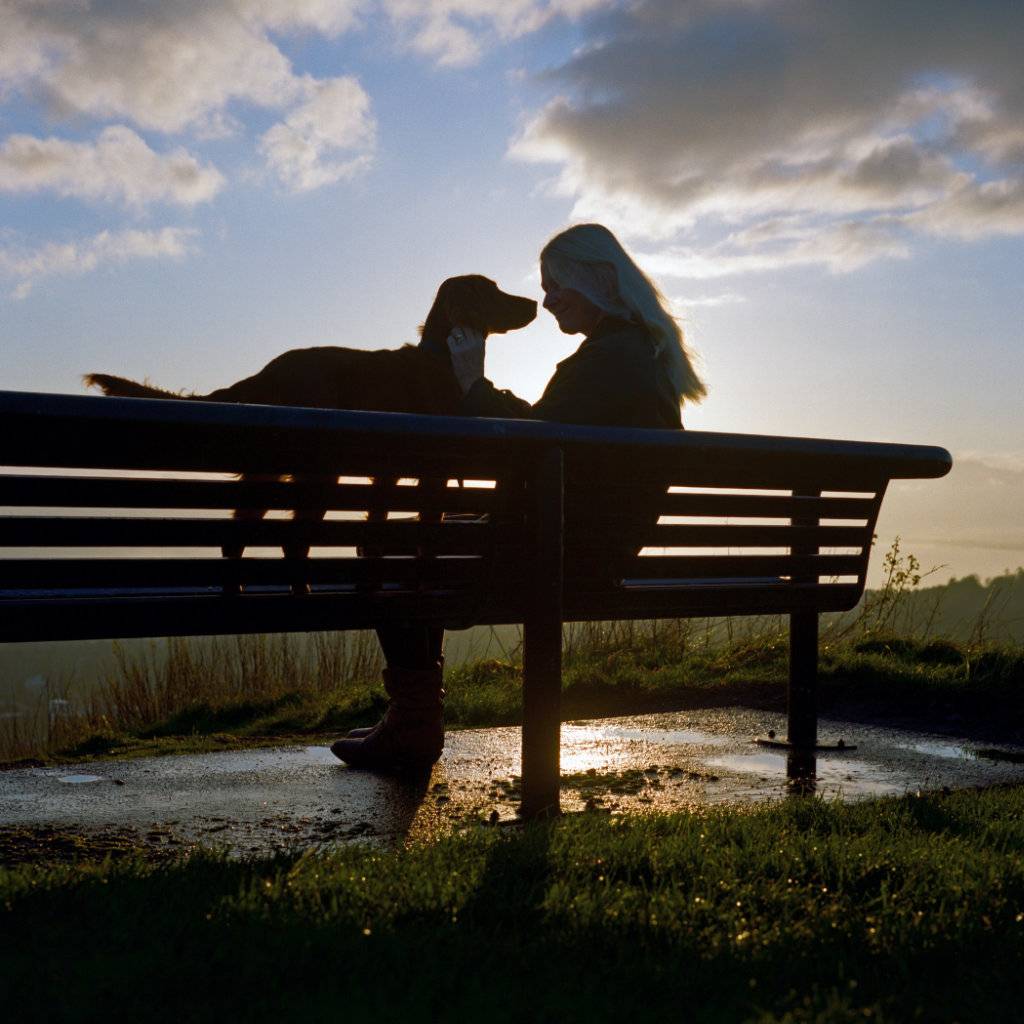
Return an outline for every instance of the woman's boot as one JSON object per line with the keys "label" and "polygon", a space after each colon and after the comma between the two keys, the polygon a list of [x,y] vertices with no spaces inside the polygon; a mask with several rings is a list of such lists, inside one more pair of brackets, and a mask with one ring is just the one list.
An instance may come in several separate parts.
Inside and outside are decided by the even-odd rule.
{"label": "woman's boot", "polygon": [[443,748],[444,732],[442,713],[442,664],[425,669],[387,668],[383,673],[385,689],[390,699],[389,707],[380,723],[364,735],[358,736],[349,735],[333,743],[331,750],[339,758],[355,768],[378,769],[401,767],[427,767],[439,760]]}

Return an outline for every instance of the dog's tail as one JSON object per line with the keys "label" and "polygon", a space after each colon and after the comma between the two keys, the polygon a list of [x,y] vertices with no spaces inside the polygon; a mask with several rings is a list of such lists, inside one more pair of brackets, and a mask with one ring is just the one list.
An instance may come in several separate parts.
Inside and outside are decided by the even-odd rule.
{"label": "dog's tail", "polygon": [[90,373],[83,376],[83,382],[88,387],[97,387],[103,391],[105,395],[121,397],[143,398],[180,399],[189,397],[145,384],[141,384],[121,377],[111,375]]}

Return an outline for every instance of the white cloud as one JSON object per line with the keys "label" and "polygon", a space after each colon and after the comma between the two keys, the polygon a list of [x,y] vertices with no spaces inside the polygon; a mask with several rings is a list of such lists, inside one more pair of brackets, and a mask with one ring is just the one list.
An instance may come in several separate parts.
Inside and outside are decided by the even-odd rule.
{"label": "white cloud", "polygon": [[284,121],[275,125],[263,135],[259,145],[269,166],[286,186],[294,191],[306,191],[350,177],[365,168],[371,160],[375,142],[375,124],[371,115],[369,98],[356,80],[347,76],[325,81],[308,80],[308,99],[293,110]]}
{"label": "white cloud", "polygon": [[[832,0],[824,5],[811,0],[641,0],[596,22],[588,40],[566,63],[545,77],[562,91],[527,122],[509,149],[514,157],[558,166],[552,189],[574,199],[574,219],[602,219],[632,238],[677,242],[672,262],[701,276],[812,263],[847,272],[875,259],[907,256],[915,231],[969,239],[1024,232],[1020,206],[1024,189],[1024,65],[1018,57],[1024,36],[1024,5],[1005,2],[936,5],[930,0]],[[778,215],[797,218],[801,235],[766,243],[734,231]],[[713,254],[680,256],[679,236],[696,226],[731,237]]]}
{"label": "white cloud", "polygon": [[796,267],[821,266],[833,273],[846,273],[860,268],[878,258],[909,258],[909,246],[899,233],[899,225],[888,220],[870,221],[847,220],[820,227],[805,225],[798,218],[782,222],[770,222],[730,236],[718,244],[700,248],[689,246],[669,245],[636,255],[640,264],[653,275],[696,280],[706,280],[747,273],[757,273]]}
{"label": "white cloud", "polygon": [[240,0],[236,6],[250,21],[279,30],[313,30],[331,37],[335,36],[353,27],[362,11],[369,6],[366,0]]}
{"label": "white cloud", "polygon": [[121,0],[47,0],[0,0],[5,32],[0,47],[0,88],[28,87],[45,95],[56,112],[130,121],[143,128],[171,133],[202,128],[211,120],[215,125],[229,102],[242,101],[269,108],[281,108],[304,98],[305,86],[268,32],[305,29],[333,36],[353,25],[362,0],[164,0],[150,4],[126,4]]}
{"label": "white cloud", "polygon": [[503,41],[520,37],[536,31],[552,19],[558,17],[577,18],[596,9],[616,7],[621,0],[384,0],[383,6],[408,47],[435,60],[440,66],[466,66],[478,61],[488,43],[495,39]]}
{"label": "white cloud", "polygon": [[908,216],[905,220],[913,226],[931,234],[971,241],[999,235],[1024,235],[1024,177],[979,183],[971,181],[952,191],[940,200]]}
{"label": "white cloud", "polygon": [[121,264],[138,259],[182,258],[191,251],[197,233],[194,229],[166,227],[150,231],[140,230],[104,231],[88,239],[68,242],[50,242],[30,251],[19,251],[12,248],[0,248],[0,272],[16,280],[13,297],[23,300],[41,279],[56,275],[78,275],[92,271],[105,264]]}
{"label": "white cloud", "polygon": [[215,167],[204,165],[182,148],[163,155],[154,152],[140,136],[125,126],[112,126],[103,130],[95,143],[77,143],[53,137],[43,139],[25,134],[9,135],[0,145],[0,192],[28,192],[51,189],[60,195],[121,202],[137,208],[149,202],[160,201],[189,206],[212,199],[224,184],[224,178]]}
{"label": "white cloud", "polygon": [[184,149],[158,156],[130,127],[207,139],[243,132],[242,112],[247,105],[283,112],[283,120],[261,136],[259,146],[270,165],[291,190],[301,191],[349,178],[369,165],[377,127],[365,92],[353,76],[318,79],[296,73],[278,43],[281,32],[311,32],[332,38],[356,25],[369,0],[162,0],[158,3],[132,4],[117,0],[0,0],[4,29],[0,44],[0,101],[19,91],[46,100],[54,117],[127,122],[106,128],[95,147],[16,135],[5,144],[6,166],[0,165],[0,187],[13,192],[48,187],[64,195],[121,200],[135,207],[155,200],[191,204],[208,199],[224,184],[218,170],[200,163]]}

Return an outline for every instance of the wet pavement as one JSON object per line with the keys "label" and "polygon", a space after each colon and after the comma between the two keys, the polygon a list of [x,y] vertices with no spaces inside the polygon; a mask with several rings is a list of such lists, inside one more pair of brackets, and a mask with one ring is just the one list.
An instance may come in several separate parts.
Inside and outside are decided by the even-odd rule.
{"label": "wet pavement", "polygon": [[[473,823],[514,821],[519,794],[520,736],[518,727],[449,732],[444,756],[428,778],[396,778],[349,770],[331,755],[326,745],[307,745],[0,771],[0,826],[9,829],[64,829],[80,831],[129,830],[143,846],[170,851],[201,844],[244,854],[361,841],[389,843],[430,839]],[[752,743],[753,736],[786,732],[783,716],[739,707],[568,723],[562,729],[563,810],[591,809],[622,813],[695,808],[711,804],[744,804],[800,794],[847,800],[904,793],[1024,782],[1024,746],[990,747],[949,737],[822,719],[821,737],[845,742],[846,748],[802,760]]]}

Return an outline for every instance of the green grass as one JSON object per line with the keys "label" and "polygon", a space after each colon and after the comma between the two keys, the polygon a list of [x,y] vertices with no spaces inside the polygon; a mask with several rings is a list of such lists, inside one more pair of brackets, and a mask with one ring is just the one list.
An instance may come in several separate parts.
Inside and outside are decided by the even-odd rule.
{"label": "green grass", "polygon": [[850,804],[792,801],[745,812],[710,809],[700,814],[620,818],[594,813],[514,830],[479,827],[434,844],[390,851],[366,846],[269,860],[233,861],[207,853],[163,864],[133,859],[0,871],[0,992],[21,1020],[272,1021],[322,1018],[391,1021],[735,1021],[768,1022],[911,1021],[1005,1021],[1020,1019],[1024,985],[1024,788]]}
{"label": "green grass", "polygon": [[[602,632],[594,628],[587,642],[568,646],[563,677],[563,713],[566,720],[735,704],[782,711],[785,704],[788,653],[785,638],[767,631],[715,645],[697,643],[686,629],[622,630],[613,625]],[[821,708],[825,713],[913,718],[928,726],[955,717],[961,728],[999,737],[1024,716],[1024,649],[996,647],[973,648],[948,641],[927,641],[906,637],[877,637],[822,645],[819,674]],[[302,737],[337,734],[378,720],[387,702],[379,682],[366,677],[279,691],[267,684],[253,696],[238,692],[204,694],[198,691],[166,714],[155,708],[147,715],[101,714],[72,727],[46,750],[34,749],[28,756],[44,761],[227,749]],[[445,675],[447,724],[452,728],[519,724],[522,712],[522,665],[517,661],[488,660],[449,668]],[[17,762],[18,756],[0,752],[0,761]]]}

